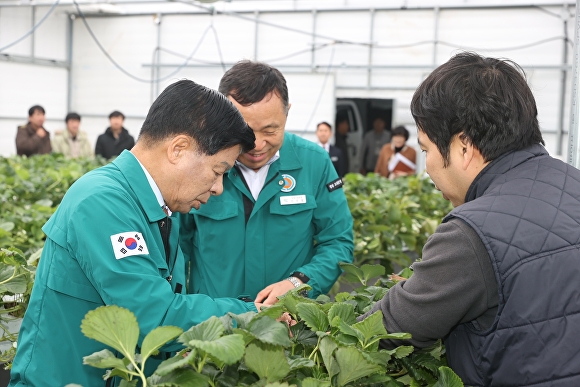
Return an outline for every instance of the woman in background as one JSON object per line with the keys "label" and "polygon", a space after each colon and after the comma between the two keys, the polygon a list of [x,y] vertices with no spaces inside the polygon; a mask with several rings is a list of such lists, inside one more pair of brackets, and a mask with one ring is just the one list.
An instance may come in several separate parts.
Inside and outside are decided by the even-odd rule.
{"label": "woman in background", "polygon": [[384,145],[381,149],[377,163],[375,167],[375,173],[391,179],[401,176],[407,176],[416,172],[416,150],[406,145],[409,135],[408,130],[403,126],[398,126],[392,130],[392,135],[391,142]]}

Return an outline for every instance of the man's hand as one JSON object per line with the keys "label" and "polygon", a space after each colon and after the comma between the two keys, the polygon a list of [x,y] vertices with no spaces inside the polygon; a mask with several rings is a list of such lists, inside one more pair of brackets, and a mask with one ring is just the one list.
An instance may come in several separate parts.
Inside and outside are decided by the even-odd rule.
{"label": "man's hand", "polygon": [[262,305],[263,305],[262,303],[254,302],[256,308],[259,313],[261,310]]}
{"label": "man's hand", "polygon": [[46,136],[46,132],[43,128],[39,128],[38,130],[37,128],[36,135],[39,137],[44,138]]}
{"label": "man's hand", "polygon": [[[290,290],[295,288],[291,282],[287,280],[283,280],[268,286],[259,292],[256,298],[256,302],[263,302],[264,305],[273,305],[278,301],[277,297],[283,295]],[[301,283],[301,280],[296,279]]]}

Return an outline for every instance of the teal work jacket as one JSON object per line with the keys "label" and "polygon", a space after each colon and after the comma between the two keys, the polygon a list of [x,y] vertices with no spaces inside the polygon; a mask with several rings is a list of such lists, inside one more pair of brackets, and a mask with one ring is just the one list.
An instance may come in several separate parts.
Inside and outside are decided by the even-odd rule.
{"label": "teal work jacket", "polygon": [[[139,343],[153,328],[163,325],[179,326],[185,330],[213,316],[219,316],[228,312],[243,313],[255,309],[254,304],[234,299],[213,299],[205,295],[185,295],[185,266],[183,256],[178,244],[178,222],[174,221],[169,238],[170,259],[168,264],[158,222],[165,220],[166,216],[158,202],[137,159],[129,151],[124,151],[114,162],[87,174],[77,181],[66,194],[60,206],[43,228],[47,238],[38,268],[30,302],[21,327],[17,352],[11,373],[11,386],[63,386],[69,383],[77,383],[84,387],[105,386],[104,370],[83,365],[83,357],[104,349],[105,345],[84,336],[80,328],[81,322],[87,312],[103,305],[117,305],[131,310],[136,316],[140,329]],[[140,239],[127,244],[124,249],[128,254],[124,257],[118,240],[110,237],[124,233],[141,234]],[[170,352],[181,348],[174,341],[160,350]],[[148,254],[134,254],[142,246],[147,248]]]}
{"label": "teal work jacket", "polygon": [[[233,168],[224,178],[224,190],[222,195],[212,198],[198,210],[193,210],[187,215],[180,215],[180,242],[186,258],[190,261],[189,292],[207,294],[213,297],[235,297],[246,296],[253,300],[259,291],[269,285],[285,279],[296,270],[310,277],[311,297],[328,292],[341,273],[338,262],[353,262],[353,222],[341,184],[327,152],[318,145],[293,134],[286,133],[279,159],[271,164],[262,190],[255,201],[239,171]],[[254,205],[246,225],[243,196]]]}

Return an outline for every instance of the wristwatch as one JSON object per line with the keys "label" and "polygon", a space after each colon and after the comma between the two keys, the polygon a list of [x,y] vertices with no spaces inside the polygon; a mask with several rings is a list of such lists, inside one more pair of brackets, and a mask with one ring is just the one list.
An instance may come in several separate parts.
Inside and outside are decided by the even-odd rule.
{"label": "wristwatch", "polygon": [[296,289],[302,285],[296,277],[291,276],[287,278],[285,278],[293,284]]}
{"label": "wristwatch", "polygon": [[[295,289],[296,288],[300,287],[302,285],[299,280],[296,277],[292,276],[291,276],[285,279],[289,281],[294,285]],[[308,298],[308,293],[306,289],[303,290],[298,293],[298,294],[303,297]]]}

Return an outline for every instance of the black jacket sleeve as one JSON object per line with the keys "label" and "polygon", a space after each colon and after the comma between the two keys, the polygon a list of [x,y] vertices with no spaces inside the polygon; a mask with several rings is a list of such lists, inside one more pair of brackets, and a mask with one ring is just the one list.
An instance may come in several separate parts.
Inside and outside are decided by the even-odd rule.
{"label": "black jacket sleeve", "polygon": [[454,219],[448,222],[440,225],[424,246],[423,253],[423,260],[413,264],[414,272],[410,279],[401,282],[389,290],[383,299],[375,304],[372,310],[360,318],[361,319],[378,310],[382,311],[384,324],[388,332],[404,332],[412,334],[412,339],[403,341],[382,341],[381,346],[385,348],[392,348],[403,344],[418,347],[426,347],[443,338],[458,324],[479,319],[482,330],[491,324],[495,317],[499,298],[497,283],[490,258],[481,240],[475,231],[462,220]]}

